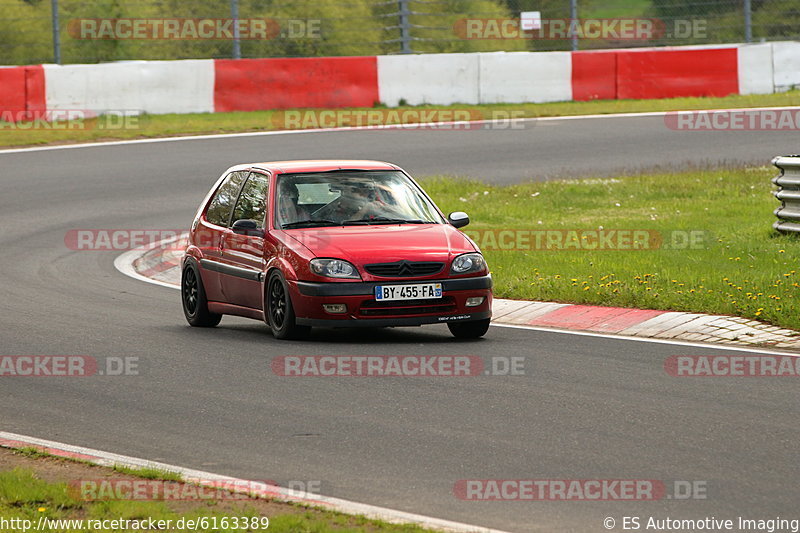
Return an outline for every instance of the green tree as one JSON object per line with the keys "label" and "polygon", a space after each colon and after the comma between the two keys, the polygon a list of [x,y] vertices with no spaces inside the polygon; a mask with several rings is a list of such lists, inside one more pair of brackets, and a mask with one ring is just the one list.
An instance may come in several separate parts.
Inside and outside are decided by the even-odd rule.
{"label": "green tree", "polygon": [[0,65],[19,65],[48,62],[53,62],[53,51],[51,25],[51,17],[49,4],[37,3],[32,4],[21,0],[7,0],[4,4],[4,8],[0,17]]}
{"label": "green tree", "polygon": [[800,38],[800,6],[796,0],[768,0],[760,4],[752,16],[753,28],[753,37],[757,39],[762,37],[768,40],[792,40]]}
{"label": "green tree", "polygon": [[737,0],[705,0],[701,2],[693,2],[685,0],[653,0],[653,9],[655,14],[660,17],[669,18],[715,17],[724,15],[740,7],[741,2]]}
{"label": "green tree", "polygon": [[275,29],[279,32],[274,38],[266,41],[254,40],[242,40],[242,57],[296,57],[332,55],[338,56],[368,55],[377,53],[380,47],[381,31],[367,0],[357,0],[345,2],[338,0],[297,0],[290,2],[283,0],[270,1],[260,0],[241,0],[240,17],[271,19],[276,24]]}
{"label": "green tree", "polygon": [[[411,13],[409,19],[412,51],[419,53],[434,53],[526,50],[526,41],[521,39],[466,39],[458,27],[462,25],[465,19],[505,19],[513,16],[502,1],[488,0],[446,0],[435,2],[428,0],[409,0],[409,9]],[[377,4],[375,8],[376,17],[385,21],[383,53],[398,53],[401,49],[398,10],[398,4],[393,2],[389,4]]]}

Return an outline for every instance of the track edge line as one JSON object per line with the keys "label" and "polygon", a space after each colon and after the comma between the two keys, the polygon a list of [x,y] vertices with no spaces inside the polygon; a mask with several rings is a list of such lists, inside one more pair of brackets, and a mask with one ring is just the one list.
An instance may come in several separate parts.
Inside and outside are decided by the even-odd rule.
{"label": "track edge line", "polygon": [[[77,458],[101,466],[112,467],[116,465],[138,468],[148,467],[180,474],[189,482],[200,480],[208,482],[224,482],[233,486],[240,485],[252,488],[253,482],[241,479],[159,462],[73,445],[8,432],[0,431],[0,447],[14,449],[25,447],[35,447],[42,448],[51,455],[67,458]],[[300,497],[291,493],[290,489],[263,485],[270,488],[270,497],[275,500],[288,503],[297,503],[351,515],[360,515],[396,524],[415,524],[423,527],[447,532],[470,533],[509,533],[504,531],[431,517],[342,499],[318,495],[314,495],[313,499]]]}

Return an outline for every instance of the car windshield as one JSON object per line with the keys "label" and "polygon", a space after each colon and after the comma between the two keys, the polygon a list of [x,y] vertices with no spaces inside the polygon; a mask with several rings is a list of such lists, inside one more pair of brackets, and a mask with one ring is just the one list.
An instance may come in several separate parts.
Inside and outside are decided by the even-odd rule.
{"label": "car windshield", "polygon": [[443,218],[432,203],[406,175],[398,171],[338,171],[328,172],[280,175],[278,179],[275,215],[276,227],[285,229],[340,225],[416,224],[433,224],[444,223]]}

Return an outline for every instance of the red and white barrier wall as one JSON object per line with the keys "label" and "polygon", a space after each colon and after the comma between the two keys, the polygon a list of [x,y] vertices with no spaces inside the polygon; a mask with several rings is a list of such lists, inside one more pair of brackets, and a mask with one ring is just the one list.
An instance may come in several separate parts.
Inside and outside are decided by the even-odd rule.
{"label": "red and white barrier wall", "polygon": [[0,67],[0,111],[9,114],[13,117],[23,116],[28,112],[38,112],[46,110],[45,85],[45,78],[42,66],[25,66],[21,67]]}
{"label": "red and white barrier wall", "polygon": [[774,87],[775,91],[783,91],[788,90],[794,87],[800,87],[800,42],[777,42],[772,44],[772,62],[774,73]]}
{"label": "red and white barrier wall", "polygon": [[637,99],[769,93],[800,87],[800,41],[755,44],[565,52],[534,52],[404,55],[369,57],[284,58],[233,60],[139,61],[86,65],[52,65],[0,68],[0,113],[32,111],[81,110],[96,112],[144,112],[153,114],[240,111],[316,107],[372,107],[377,101],[393,107],[404,101],[409,104],[457,104],[543,102],[603,99]]}
{"label": "red and white barrier wall", "polygon": [[213,60],[188,60],[184,61],[136,61],[86,65],[44,65],[46,102],[48,110],[84,110],[101,112],[106,110],[129,111],[142,111],[153,114],[213,112],[215,68]]}

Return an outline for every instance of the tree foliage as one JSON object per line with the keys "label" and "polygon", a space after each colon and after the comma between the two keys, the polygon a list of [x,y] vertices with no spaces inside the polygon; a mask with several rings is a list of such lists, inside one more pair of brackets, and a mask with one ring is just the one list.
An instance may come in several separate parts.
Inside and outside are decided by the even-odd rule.
{"label": "tree foliage", "polygon": [[[241,40],[242,57],[280,57],[391,54],[401,52],[399,2],[383,0],[239,0],[239,18],[272,19],[281,30],[275,39],[263,40]],[[231,17],[229,0],[59,0],[61,48],[63,63],[80,63],[140,59],[228,58],[232,56],[233,44],[230,39],[192,40],[78,39],[70,29],[76,20],[90,18],[227,18]],[[569,49],[569,40],[466,39],[454,29],[465,18],[496,19],[519,16],[520,11],[540,11],[544,19],[564,19],[570,17],[568,0],[408,0],[412,52],[423,53]],[[53,53],[50,2],[46,0],[0,0],[0,65],[53,62]],[[743,40],[743,18],[740,0],[653,0],[645,15],[666,18],[705,18],[709,32],[705,38],[685,43],[735,42]],[[797,0],[753,0],[753,34],[756,39],[797,39],[800,35],[800,10]],[[579,0],[579,14],[585,16],[601,4],[596,0]],[[615,43],[598,42],[596,46],[611,46]]]}

